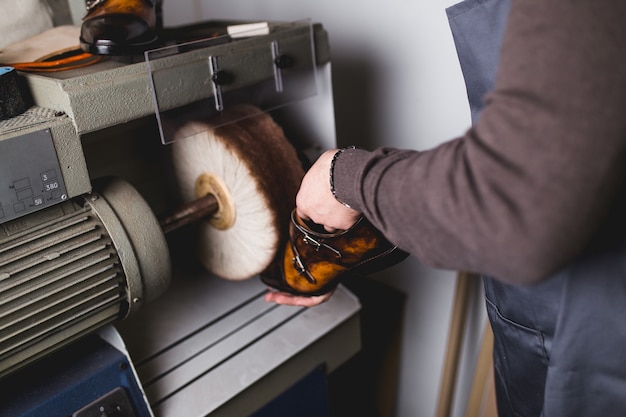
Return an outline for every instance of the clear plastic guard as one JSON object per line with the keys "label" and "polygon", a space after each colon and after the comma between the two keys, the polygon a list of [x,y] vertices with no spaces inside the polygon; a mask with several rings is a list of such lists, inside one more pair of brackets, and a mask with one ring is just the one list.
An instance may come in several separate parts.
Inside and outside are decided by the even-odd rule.
{"label": "clear plastic guard", "polygon": [[[250,104],[258,108],[260,112],[266,112],[317,95],[315,50],[312,24],[308,20],[281,24],[267,23],[228,26],[230,35],[223,35],[148,51],[145,55],[162,143],[166,144],[186,138],[180,127],[192,120],[210,120],[213,127],[236,121],[236,119],[222,117],[222,112],[230,106],[241,103]],[[231,33],[230,29],[236,26],[238,30]],[[201,133],[197,131],[186,135]]]}

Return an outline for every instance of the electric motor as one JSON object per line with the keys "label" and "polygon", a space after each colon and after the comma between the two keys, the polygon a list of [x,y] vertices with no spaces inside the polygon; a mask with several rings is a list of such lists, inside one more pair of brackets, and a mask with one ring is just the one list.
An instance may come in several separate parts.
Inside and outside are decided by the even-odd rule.
{"label": "electric motor", "polygon": [[58,204],[0,225],[0,377],[13,371],[107,324],[130,315],[146,302],[155,298],[167,288],[171,273],[169,252],[161,227],[148,205],[131,185],[119,179],[108,179],[95,184],[93,193]]}

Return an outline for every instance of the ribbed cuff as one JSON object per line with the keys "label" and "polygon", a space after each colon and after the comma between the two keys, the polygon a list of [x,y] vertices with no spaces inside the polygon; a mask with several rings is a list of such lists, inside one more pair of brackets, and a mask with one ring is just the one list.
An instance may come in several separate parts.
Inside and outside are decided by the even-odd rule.
{"label": "ribbed cuff", "polygon": [[353,147],[341,149],[334,155],[330,170],[330,174],[331,190],[336,199],[341,203],[357,211],[362,211],[359,197],[358,196],[359,192],[360,174],[362,169],[369,157],[370,152]]}

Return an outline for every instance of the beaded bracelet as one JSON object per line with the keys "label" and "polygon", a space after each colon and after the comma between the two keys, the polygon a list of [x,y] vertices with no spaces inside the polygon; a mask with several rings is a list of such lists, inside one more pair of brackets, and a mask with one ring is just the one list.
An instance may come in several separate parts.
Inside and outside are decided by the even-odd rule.
{"label": "beaded bracelet", "polygon": [[356,149],[356,146],[351,146],[349,147],[343,148],[336,151],[332,158],[329,170],[330,189],[333,196],[338,202],[347,207],[351,208],[349,205],[342,201],[337,197],[336,192],[334,185],[334,169],[337,158],[345,151],[350,150]]}

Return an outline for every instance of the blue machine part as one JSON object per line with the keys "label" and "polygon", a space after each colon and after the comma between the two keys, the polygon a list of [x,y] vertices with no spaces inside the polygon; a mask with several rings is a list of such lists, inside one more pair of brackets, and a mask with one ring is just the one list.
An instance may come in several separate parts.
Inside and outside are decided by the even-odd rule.
{"label": "blue machine part", "polygon": [[250,417],[290,417],[294,416],[303,417],[330,417],[330,407],[328,394],[327,375],[326,369],[324,365],[320,365],[313,370],[307,375],[255,413]]}
{"label": "blue machine part", "polygon": [[98,416],[152,417],[127,357],[121,352],[96,335],[90,335],[45,358],[30,365],[0,380],[0,417],[87,417]]}

